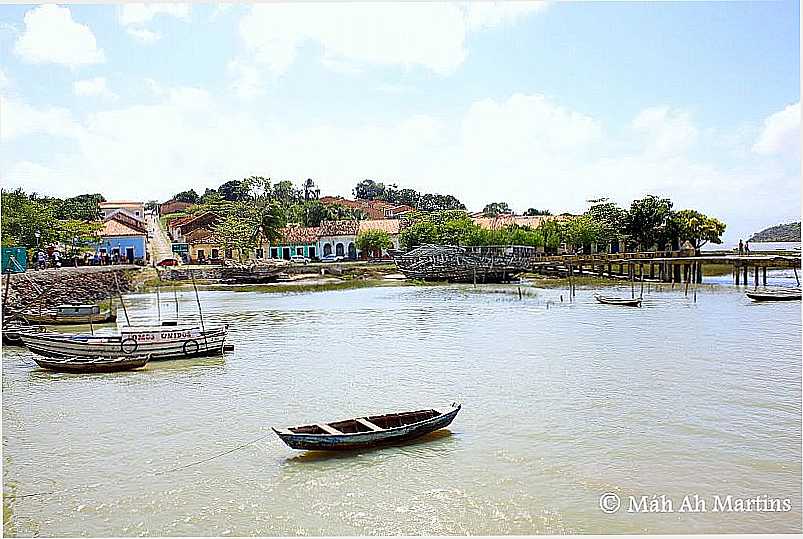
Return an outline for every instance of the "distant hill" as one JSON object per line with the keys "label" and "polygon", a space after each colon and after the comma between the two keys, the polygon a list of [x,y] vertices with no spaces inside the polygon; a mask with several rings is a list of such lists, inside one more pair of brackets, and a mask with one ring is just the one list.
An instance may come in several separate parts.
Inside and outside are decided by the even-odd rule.
{"label": "distant hill", "polygon": [[801,222],[793,222],[795,223],[781,224],[767,228],[753,235],[748,241],[753,242],[801,242]]}

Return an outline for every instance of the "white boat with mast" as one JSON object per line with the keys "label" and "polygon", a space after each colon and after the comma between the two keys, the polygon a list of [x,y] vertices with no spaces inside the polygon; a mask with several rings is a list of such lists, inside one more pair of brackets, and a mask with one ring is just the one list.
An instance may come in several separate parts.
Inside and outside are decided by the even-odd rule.
{"label": "white boat with mast", "polygon": [[159,294],[157,286],[157,301],[159,321],[158,325],[131,325],[125,304],[121,294],[120,299],[127,325],[122,327],[119,334],[105,335],[96,335],[90,323],[90,334],[69,334],[50,332],[21,332],[20,336],[24,344],[34,353],[47,357],[77,357],[90,358],[150,355],[151,360],[175,359],[188,357],[217,355],[222,354],[228,332],[228,325],[210,327],[206,327],[195,281],[193,276],[193,284],[199,311],[200,325],[178,323],[178,302],[176,297],[176,320],[162,322]]}

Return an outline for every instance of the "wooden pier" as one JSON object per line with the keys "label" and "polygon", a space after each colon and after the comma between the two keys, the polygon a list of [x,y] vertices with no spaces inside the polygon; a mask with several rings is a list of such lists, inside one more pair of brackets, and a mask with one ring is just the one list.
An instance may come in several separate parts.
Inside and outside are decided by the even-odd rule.
{"label": "wooden pier", "polygon": [[678,283],[702,283],[705,265],[731,265],[735,284],[749,285],[751,276],[755,286],[767,284],[767,271],[771,269],[794,269],[796,277],[801,264],[801,255],[783,251],[758,253],[749,255],[736,255],[730,252],[710,252],[697,255],[692,251],[658,251],[611,253],[547,255],[537,252],[535,248],[523,246],[499,246],[465,247],[428,245],[394,257],[400,270],[411,278],[468,282],[505,282],[518,273],[526,272],[565,276],[594,276],[621,280]]}

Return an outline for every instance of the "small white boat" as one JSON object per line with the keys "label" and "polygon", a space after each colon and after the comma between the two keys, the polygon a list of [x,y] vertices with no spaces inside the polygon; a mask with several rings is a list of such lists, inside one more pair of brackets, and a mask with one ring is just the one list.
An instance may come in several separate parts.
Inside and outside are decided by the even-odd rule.
{"label": "small white boat", "polygon": [[30,309],[21,313],[21,317],[25,319],[28,323],[36,324],[61,325],[99,323],[111,322],[116,320],[116,311],[109,309],[102,309],[97,305],[88,304],[84,305],[64,304],[53,307],[39,310],[35,309]]}
{"label": "small white boat", "polygon": [[197,326],[160,325],[162,326],[130,326],[122,328],[119,335],[68,334],[49,332],[34,333],[22,332],[20,336],[23,342],[32,352],[45,357],[92,358],[148,355],[153,360],[172,359],[199,356],[218,355],[222,353],[228,332],[228,325],[203,330]]}

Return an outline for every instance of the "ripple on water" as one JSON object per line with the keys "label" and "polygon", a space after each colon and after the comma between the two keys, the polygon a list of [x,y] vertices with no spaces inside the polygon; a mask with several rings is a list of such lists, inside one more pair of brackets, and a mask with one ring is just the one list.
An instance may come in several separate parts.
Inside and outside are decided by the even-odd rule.
{"label": "ripple on water", "polygon": [[[479,534],[800,531],[801,323],[799,305],[754,305],[733,288],[700,286],[696,303],[680,289],[648,287],[642,309],[621,309],[596,303],[591,289],[580,288],[571,303],[563,290],[524,286],[521,301],[516,286],[455,286],[369,288],[310,294],[269,294],[215,290],[202,292],[205,322],[229,322],[236,351],[223,357],[152,363],[144,371],[104,376],[59,375],[36,368],[25,350],[6,347],[3,356],[4,491],[19,494],[54,490],[56,494],[7,501],[10,535],[262,535]],[[235,453],[161,475],[154,474],[204,460],[282,426],[447,404],[457,399],[465,406],[449,429],[398,447],[336,455],[291,451],[273,436]],[[739,515],[729,520],[710,514],[668,520],[649,515],[603,518],[597,505],[600,492],[632,493],[770,494],[794,499],[791,513]],[[156,314],[152,295],[126,298],[131,319],[146,320]],[[197,315],[193,294],[179,293],[180,314],[188,321]],[[629,295],[629,285],[610,291]]]}

